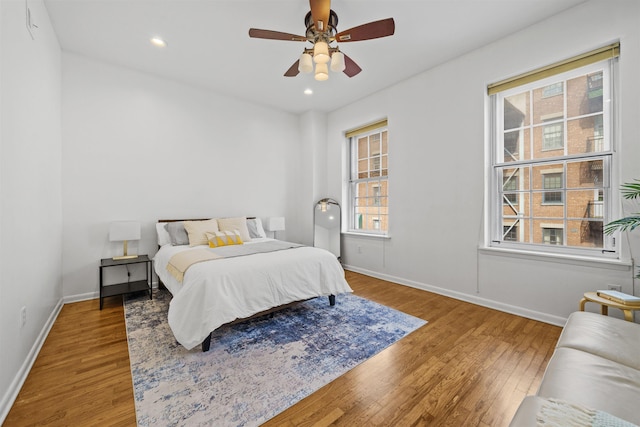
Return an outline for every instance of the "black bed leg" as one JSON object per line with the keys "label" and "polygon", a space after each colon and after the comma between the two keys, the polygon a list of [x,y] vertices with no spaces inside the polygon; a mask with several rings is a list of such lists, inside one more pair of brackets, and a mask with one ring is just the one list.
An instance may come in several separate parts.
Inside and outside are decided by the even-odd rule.
{"label": "black bed leg", "polygon": [[202,351],[205,352],[209,351],[211,342],[211,334],[209,334],[202,343]]}
{"label": "black bed leg", "polygon": [[334,306],[335,304],[335,295],[329,295],[329,300],[330,306]]}

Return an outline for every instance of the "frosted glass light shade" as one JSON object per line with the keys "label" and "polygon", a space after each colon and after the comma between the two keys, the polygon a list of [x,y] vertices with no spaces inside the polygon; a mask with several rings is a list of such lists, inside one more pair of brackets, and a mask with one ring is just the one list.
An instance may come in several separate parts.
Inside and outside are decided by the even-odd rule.
{"label": "frosted glass light shade", "polygon": [[328,79],[328,67],[326,63],[318,63],[320,64],[316,64],[315,73],[315,80],[322,81],[324,81]]}
{"label": "frosted glass light shade", "polygon": [[314,50],[313,59],[316,64],[325,64],[329,62],[330,58],[328,48],[328,44],[323,41],[319,41],[314,44]]}
{"label": "frosted glass light shade", "polygon": [[313,64],[311,55],[307,53],[304,53],[300,56],[298,70],[303,73],[309,73],[313,71]]}
{"label": "frosted glass light shade", "polygon": [[343,72],[346,67],[345,61],[344,54],[338,51],[339,52],[334,52],[331,58],[331,63],[330,67],[331,71],[336,72]]}

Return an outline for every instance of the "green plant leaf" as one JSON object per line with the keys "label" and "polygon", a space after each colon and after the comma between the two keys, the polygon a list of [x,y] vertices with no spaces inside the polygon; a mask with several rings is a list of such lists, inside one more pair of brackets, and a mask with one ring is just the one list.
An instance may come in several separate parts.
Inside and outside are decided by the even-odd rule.
{"label": "green plant leaf", "polygon": [[640,180],[636,179],[634,183],[626,183],[621,185],[621,193],[625,199],[634,199],[640,197]]}
{"label": "green plant leaf", "polygon": [[610,222],[604,226],[604,230],[605,234],[611,234],[617,230],[624,231],[633,231],[636,227],[640,226],[640,216],[629,216],[631,217],[626,217]]}

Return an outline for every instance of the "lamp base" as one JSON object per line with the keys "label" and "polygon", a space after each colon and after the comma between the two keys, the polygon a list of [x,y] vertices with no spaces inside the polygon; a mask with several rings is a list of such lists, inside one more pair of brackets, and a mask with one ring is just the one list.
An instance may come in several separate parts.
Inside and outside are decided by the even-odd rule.
{"label": "lamp base", "polygon": [[116,260],[131,259],[138,258],[138,255],[124,255],[122,256],[115,256],[111,259]]}

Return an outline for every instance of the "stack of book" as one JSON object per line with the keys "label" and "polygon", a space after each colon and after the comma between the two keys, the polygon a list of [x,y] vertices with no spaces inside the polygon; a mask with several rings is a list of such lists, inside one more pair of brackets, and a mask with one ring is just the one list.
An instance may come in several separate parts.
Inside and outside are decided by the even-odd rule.
{"label": "stack of book", "polygon": [[596,292],[598,296],[621,304],[635,306],[640,306],[640,297],[612,290],[600,290]]}

